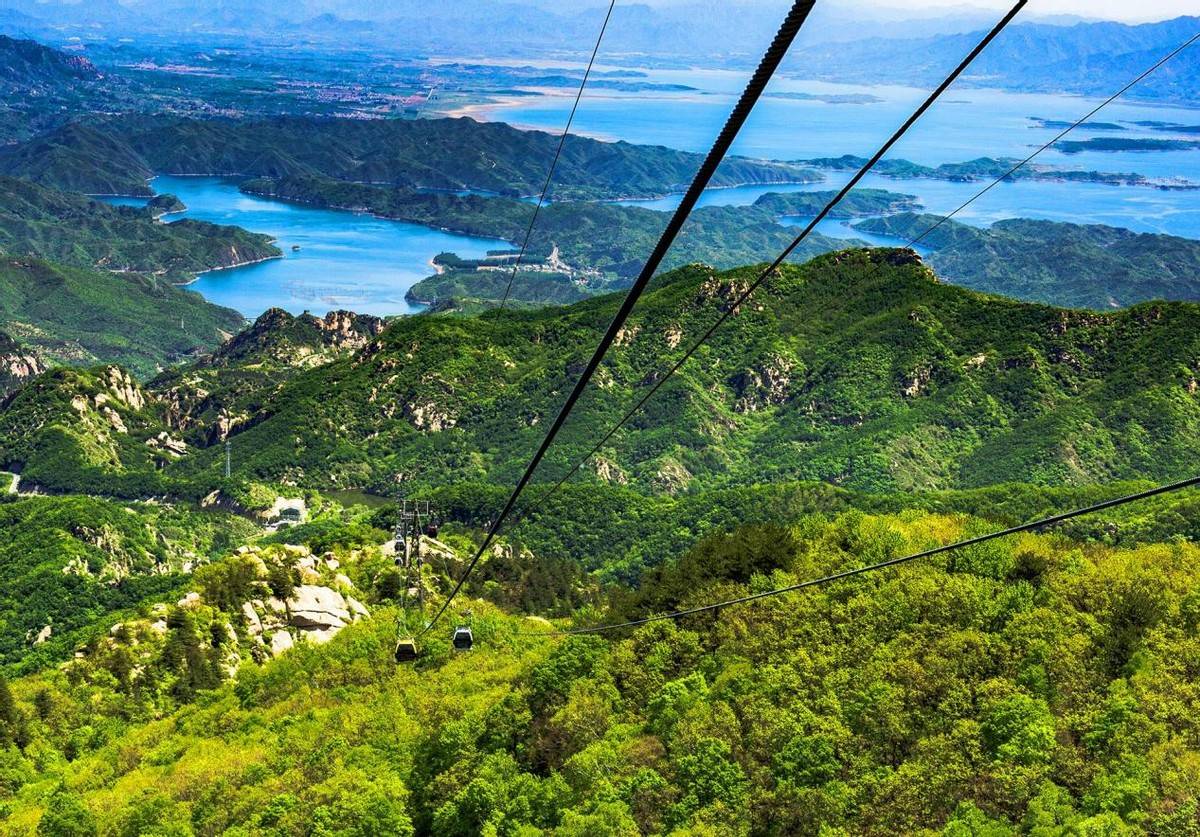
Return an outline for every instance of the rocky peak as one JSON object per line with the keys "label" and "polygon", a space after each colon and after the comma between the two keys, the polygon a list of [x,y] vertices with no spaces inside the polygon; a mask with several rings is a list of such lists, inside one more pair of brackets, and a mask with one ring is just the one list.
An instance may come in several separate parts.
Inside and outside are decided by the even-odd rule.
{"label": "rocky peak", "polygon": [[343,310],[329,311],[323,319],[316,320],[317,327],[324,330],[332,342],[340,348],[360,348],[371,338],[381,333],[384,329],[384,319],[370,315],[362,315]]}
{"label": "rocky peak", "polygon": [[[105,371],[105,380],[109,389],[120,402],[135,410],[142,410],[147,402],[139,384],[127,371],[115,366],[110,366]],[[100,407],[102,402],[97,402],[97,407]]]}
{"label": "rocky peak", "polygon": [[39,357],[19,344],[4,332],[0,332],[0,401],[13,392],[29,379],[46,371],[46,367]]}
{"label": "rocky peak", "polygon": [[229,340],[201,365],[225,366],[241,362],[269,360],[286,365],[312,365],[315,360],[328,359],[330,354],[361,349],[384,330],[385,324],[382,318],[342,310],[332,311],[321,317],[306,313],[297,317],[279,308],[271,308],[264,312],[252,325]]}

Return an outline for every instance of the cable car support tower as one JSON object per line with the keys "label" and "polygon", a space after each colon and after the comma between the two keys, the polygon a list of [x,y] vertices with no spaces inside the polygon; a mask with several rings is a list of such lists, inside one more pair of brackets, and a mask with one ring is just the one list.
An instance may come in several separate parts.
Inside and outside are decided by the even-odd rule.
{"label": "cable car support tower", "polygon": [[409,629],[409,616],[410,602],[415,599],[418,616],[424,618],[424,583],[423,574],[424,562],[421,537],[426,534],[436,538],[437,526],[434,520],[432,507],[428,500],[411,500],[403,497],[399,503],[399,510],[395,531],[396,564],[402,573],[401,613],[394,656],[397,662],[410,662],[416,660],[419,655],[415,639]]}

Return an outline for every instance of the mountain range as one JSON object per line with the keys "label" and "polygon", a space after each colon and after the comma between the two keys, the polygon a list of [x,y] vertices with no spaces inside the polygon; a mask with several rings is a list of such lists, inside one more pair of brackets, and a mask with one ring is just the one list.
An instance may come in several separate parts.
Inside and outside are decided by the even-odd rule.
{"label": "mountain range", "polygon": [[[9,0],[0,25],[40,28],[68,51],[0,39],[0,139],[0,834],[70,837],[226,835],[580,837],[941,834],[945,837],[1194,836],[1200,828],[1200,495],[1192,487],[1117,506],[1112,499],[1194,474],[1200,451],[1200,243],[1106,227],[1017,219],[978,228],[946,221],[912,250],[816,236],[739,303],[767,259],[833,196],[828,190],[764,194],[751,206],[704,206],[692,215],[495,541],[481,541],[610,322],[668,215],[613,200],[669,193],[688,181],[700,158],[666,148],[570,138],[509,304],[504,252],[477,259],[437,254],[438,274],[413,287],[433,310],[402,317],[265,311],[253,324],[179,286],[201,271],[280,255],[267,235],[173,216],[188,207],[171,193],[128,207],[84,194],[150,195],[155,173],[238,174],[242,192],[521,241],[557,136],[464,120],[346,120],[330,112],[265,119],[251,103],[322,47],[349,79],[359,65],[329,46],[350,32],[374,61],[402,49],[576,52],[595,27],[599,4],[265,0]],[[627,60],[742,62],[771,31],[768,5],[678,3],[619,7],[612,34]],[[921,29],[936,40],[861,39],[913,33],[924,12],[863,26],[857,9],[821,2],[815,15],[829,65],[867,48],[879,71],[893,51],[926,73],[987,17],[968,9]],[[102,38],[121,50],[233,43],[225,68],[254,53],[256,38],[277,38],[287,64],[142,86],[77,58]],[[1097,77],[1151,57],[1167,30],[1087,24],[1057,33],[1021,26],[1030,54],[1053,50],[1068,86],[1092,83],[1067,71],[1082,55]],[[851,192],[831,216],[865,233],[910,237],[934,223],[915,196],[868,188]],[[814,182],[855,159],[725,162],[717,184]],[[1009,161],[988,159],[931,167],[892,159],[884,173],[963,182],[1004,173]],[[663,387],[558,490],[550,490],[625,409],[662,382]],[[991,539],[979,535],[1100,502],[1103,509]],[[1144,184],[1139,175],[1037,170],[1030,177]],[[703,335],[707,342],[664,384],[664,372]],[[1033,70],[1017,48],[1015,74]]]}
{"label": "mountain range", "polygon": [[[0,172],[35,179],[47,185],[93,193],[147,194],[146,173],[232,175],[251,177],[318,175],[351,182],[444,190],[482,190],[513,196],[537,193],[545,177],[543,162],[552,154],[559,139],[548,132],[519,130],[503,123],[481,123],[467,118],[365,121],[286,117],[267,120],[201,119],[132,115],[68,125],[26,143],[0,148]],[[596,140],[572,135],[566,142],[556,170],[554,197],[618,198],[662,195],[690,181],[702,156],[662,147]],[[785,182],[812,176],[799,166],[734,157],[724,161],[714,178],[714,185]]]}
{"label": "mountain range", "polygon": [[[32,31],[49,36],[70,25],[82,32],[169,32],[176,28],[209,34],[235,33],[267,38],[284,36],[334,44],[347,41],[416,54],[509,56],[583,51],[581,44],[591,44],[605,9],[597,5],[566,10],[559,6],[521,2],[479,4],[457,1],[440,4],[436,17],[415,0],[389,4],[386,11],[360,2],[279,4],[258,0],[182,1],[164,4],[103,2],[84,4],[9,0],[7,22],[0,11],[0,27],[16,33]],[[848,4],[817,7],[787,61],[784,71],[795,77],[857,83],[901,83],[924,86],[937,82],[980,38],[998,15],[974,9],[925,13],[882,9],[869,13]],[[982,56],[964,82],[1010,89],[1108,95],[1196,32],[1195,16],[1136,25],[1056,16],[1039,17],[1028,11]],[[610,60],[643,61],[646,54],[669,65],[701,60],[718,64],[751,62],[776,29],[778,11],[761,3],[707,4],[682,3],[654,7],[637,4],[616,7],[608,36]],[[1195,100],[1195,50],[1186,52],[1129,93],[1130,97],[1175,102]]]}
{"label": "mountain range", "polygon": [[[1062,92],[1108,97],[1200,31],[1200,17],[1186,16],[1134,26],[1113,22],[1081,23],[1066,27],[1027,23],[1010,25],[974,63],[963,80],[971,84],[1025,92]],[[959,34],[903,38],[873,38],[833,45],[817,44],[795,50],[789,58],[793,75],[839,82],[873,84],[897,81],[923,87],[935,84],[982,38],[982,31]],[[1188,48],[1128,92],[1131,98],[1194,104],[1200,96],[1200,53]]]}
{"label": "mountain range", "polygon": [[[874,491],[977,487],[1014,481],[1080,485],[1135,475],[1163,480],[1184,473],[1196,456],[1199,307],[1182,303],[1152,303],[1109,314],[1065,310],[985,296],[941,283],[919,259],[903,251],[845,251],[784,270],[587,468],[591,479],[670,493],[737,482],[814,480]],[[433,315],[397,320],[380,334],[345,320],[348,352],[333,360],[320,344],[267,357],[236,352],[220,363],[170,370],[124,399],[93,407],[97,389],[82,372],[58,372],[22,388],[0,414],[0,463],[47,490],[198,499],[221,487],[222,439],[232,441],[237,478],[331,489],[366,487],[385,492],[396,474],[435,470],[441,481],[508,483],[538,439],[582,353],[608,321],[617,297],[607,296],[566,307],[468,318]],[[665,362],[706,326],[753,275],[746,269],[723,273],[693,266],[662,277],[618,342],[620,346],[556,446],[540,479],[552,479],[591,444],[602,426],[655,380]],[[275,313],[258,324],[252,346],[274,344],[269,334],[292,319]],[[186,454],[166,455],[158,446],[164,434],[185,443]]]}

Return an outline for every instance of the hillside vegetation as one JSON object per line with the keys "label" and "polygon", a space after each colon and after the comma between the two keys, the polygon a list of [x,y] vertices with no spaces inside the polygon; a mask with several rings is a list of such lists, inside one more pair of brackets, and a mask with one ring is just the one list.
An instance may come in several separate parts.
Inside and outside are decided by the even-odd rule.
{"label": "hillside vegetation", "polygon": [[[746,306],[593,464],[591,473],[661,491],[681,491],[694,481],[815,479],[875,490],[972,486],[1013,481],[1053,483],[1178,474],[1192,459],[1192,429],[1197,421],[1195,307],[1159,304],[1103,316],[987,298],[937,282],[925,266],[897,251],[850,251],[785,270],[755,302]],[[540,420],[553,412],[587,347],[607,324],[616,299],[610,297],[536,314],[506,314],[459,322],[439,316],[399,321],[357,356],[296,377],[234,438],[247,473],[327,486],[384,484],[394,473],[433,468],[456,479],[514,480],[521,461],[541,437]],[[541,479],[554,478],[701,332],[754,274],[751,269],[718,274],[704,268],[688,268],[663,278],[639,308],[610,360],[548,460]],[[180,474],[207,461],[201,456],[175,466]]]}
{"label": "hillside vegetation", "polygon": [[[845,251],[782,270],[586,469],[591,478],[669,493],[730,483],[811,480],[876,491],[971,487],[1010,482],[1088,484],[1126,477],[1164,479],[1188,473],[1197,456],[1200,308],[1184,303],[1154,303],[1104,315],[1015,302],[941,284],[918,258],[903,251]],[[116,409],[127,432],[90,406],[82,412],[69,407],[77,395],[89,404],[108,387],[104,377],[54,373],[25,388],[0,415],[0,464],[20,468],[30,483],[61,491],[84,490],[133,497],[161,494],[201,497],[218,487],[224,451],[213,443],[229,435],[238,478],[322,488],[371,488],[388,493],[396,475],[436,471],[441,480],[511,484],[601,330],[609,324],[616,296],[538,312],[405,318],[312,369],[297,363],[263,376],[252,361],[164,375]],[[756,275],[752,268],[721,273],[697,265],[661,277],[641,305],[539,474],[541,480],[556,479]],[[164,433],[187,442],[187,453],[165,457],[146,442]],[[107,426],[99,449],[93,426]]]}
{"label": "hillside vegetation", "polygon": [[[1152,299],[1200,301],[1200,242],[1168,235],[1137,233],[1114,227],[1023,219],[1001,220],[984,229],[952,221],[944,222],[920,243],[933,251],[929,263],[948,281],[985,292],[1064,306],[1103,309],[1122,307]],[[938,216],[905,213],[862,221],[856,227],[867,231],[910,238],[921,234],[941,220]]]}
{"label": "hillside vegetation", "polygon": [[[547,638],[545,620],[521,619],[474,600],[476,650],[455,656],[441,630],[430,637],[417,666],[398,666],[390,659],[398,620],[376,544],[328,541],[373,612],[322,645],[306,642],[262,664],[250,661],[257,638],[241,607],[285,582],[269,568],[298,551],[236,553],[205,568],[179,603],[145,608],[94,641],[70,664],[0,686],[5,833],[291,833],[476,835],[923,833],[1008,835],[1053,833],[1184,834],[1197,823],[1200,756],[1191,693],[1197,612],[1196,548],[1183,544],[1114,549],[1033,534],[871,576],[716,613],[604,636]],[[714,534],[632,593],[612,598],[606,615],[617,617],[711,600],[893,556],[978,531],[970,518],[909,514],[893,517],[849,513]],[[242,660],[235,681],[221,685],[227,660]]]}
{"label": "hillside vegetation", "polygon": [[[442,189],[477,189],[514,196],[537,193],[545,177],[544,163],[553,153],[559,138],[541,131],[522,131],[502,123],[481,123],[468,119],[370,120],[335,120],[300,117],[236,120],[131,115],[88,125],[89,131],[68,126],[34,141],[54,148],[59,158],[54,166],[41,166],[41,156],[18,145],[0,152],[0,171],[20,176],[37,175],[45,184],[87,192],[125,191],[144,195],[146,172],[173,174],[222,174],[249,177],[322,176],[344,181]],[[662,195],[691,181],[702,155],[655,146],[643,146],[571,136],[566,143],[555,174],[554,198],[613,198]],[[818,180],[820,176],[799,166],[732,158],[721,164],[712,185]]]}
{"label": "hillside vegetation", "polygon": [[11,670],[33,671],[52,661],[67,657],[94,635],[106,631],[114,613],[174,593],[199,560],[221,555],[255,532],[251,524],[227,513],[166,508],[140,504],[135,508],[84,497],[62,498],[28,497],[0,503],[0,521],[6,536],[0,547],[0,572],[5,580],[0,598],[0,665]]}
{"label": "hillside vegetation", "polygon": [[177,287],[160,278],[140,274],[81,269],[36,259],[0,257],[0,327],[48,364],[86,365],[104,362],[119,363],[141,375],[151,375],[158,369],[219,345],[224,338],[241,327],[245,320],[235,311],[208,303],[200,295]]}

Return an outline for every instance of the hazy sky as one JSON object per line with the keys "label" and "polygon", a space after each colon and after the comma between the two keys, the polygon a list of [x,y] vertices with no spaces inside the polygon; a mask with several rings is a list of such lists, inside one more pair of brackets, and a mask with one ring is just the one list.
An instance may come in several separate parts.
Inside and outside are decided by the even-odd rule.
{"label": "hazy sky", "polygon": [[[1070,14],[1090,18],[1132,21],[1160,20],[1189,14],[1194,15],[1200,14],[1200,4],[1195,0],[1142,0],[1132,3],[1127,0],[1031,0],[1025,11],[1026,15],[1047,15]],[[1015,0],[910,0],[827,0],[833,5],[845,8],[854,7],[864,11],[874,8],[928,12],[931,8],[984,9],[1009,8]],[[632,0],[653,5],[666,5],[695,2],[695,0]],[[766,6],[785,7],[787,0],[742,0]],[[869,11],[863,15],[869,17]]]}
{"label": "hazy sky", "polygon": [[[1141,0],[1135,4],[1124,0],[1031,0],[1025,11],[1032,14],[1075,14],[1092,18],[1134,20],[1161,19],[1200,12],[1196,0]],[[962,6],[957,0],[889,0],[889,2],[878,4],[899,8],[927,8],[931,6]],[[1011,3],[978,0],[970,5],[978,7],[997,8],[1008,7]]]}

